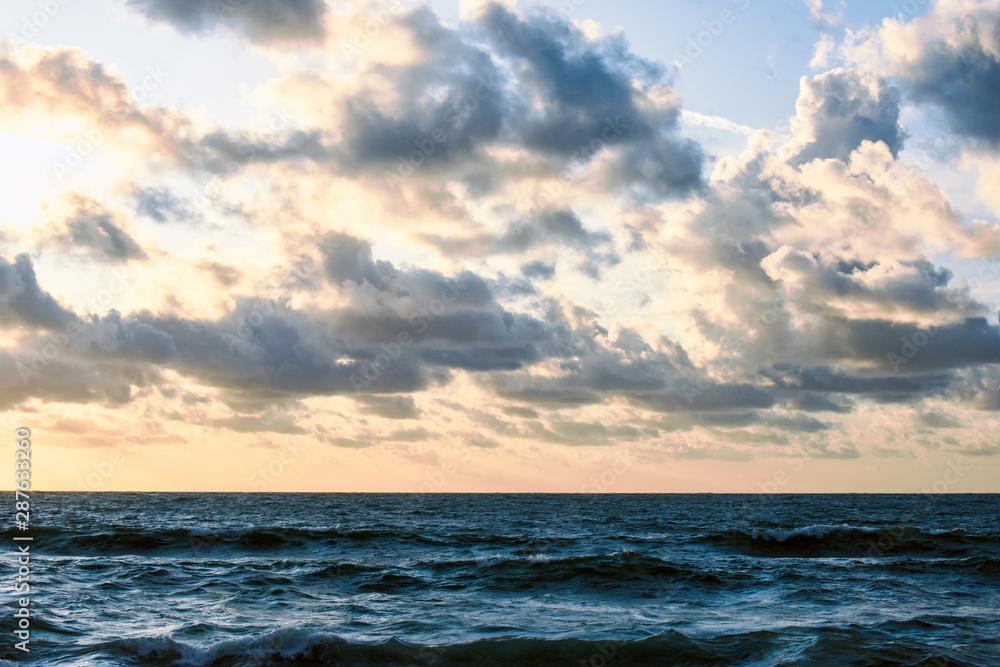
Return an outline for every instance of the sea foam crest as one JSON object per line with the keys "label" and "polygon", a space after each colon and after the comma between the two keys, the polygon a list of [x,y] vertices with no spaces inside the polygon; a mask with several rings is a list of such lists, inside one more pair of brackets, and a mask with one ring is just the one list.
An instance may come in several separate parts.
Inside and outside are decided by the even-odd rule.
{"label": "sea foam crest", "polygon": [[789,530],[776,530],[754,529],[749,535],[754,539],[772,540],[778,542],[785,542],[790,539],[799,538],[822,538],[832,534],[843,533],[849,533],[853,531],[868,533],[878,532],[874,529],[863,527],[853,527],[846,524],[832,525],[820,524]]}

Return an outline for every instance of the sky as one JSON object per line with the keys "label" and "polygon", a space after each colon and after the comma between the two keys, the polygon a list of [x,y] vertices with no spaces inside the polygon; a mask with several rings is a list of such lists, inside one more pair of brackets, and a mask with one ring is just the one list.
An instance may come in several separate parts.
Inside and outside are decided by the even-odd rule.
{"label": "sky", "polygon": [[16,0],[0,8],[0,422],[32,430],[33,489],[92,491],[761,492],[1000,492],[1000,114],[1000,1],[833,2],[829,0],[541,1],[334,1]]}

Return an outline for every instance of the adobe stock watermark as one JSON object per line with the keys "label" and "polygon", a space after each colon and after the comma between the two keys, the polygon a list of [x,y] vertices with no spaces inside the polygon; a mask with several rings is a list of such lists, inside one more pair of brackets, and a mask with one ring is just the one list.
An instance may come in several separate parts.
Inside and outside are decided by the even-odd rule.
{"label": "adobe stock watermark", "polygon": [[69,4],[70,0],[40,0],[37,4],[39,10],[34,12],[29,16],[24,16],[19,32],[7,34],[14,48],[20,48],[32,42],[38,35],[58,14],[63,6]]}
{"label": "adobe stock watermark", "polygon": [[633,453],[629,450],[622,451],[624,452],[619,452],[612,463],[596,477],[592,478],[579,487],[581,493],[602,493],[606,492],[618,482],[619,478],[625,474],[634,464],[632,457]]}
{"label": "adobe stock watermark", "polygon": [[905,0],[901,5],[897,4],[893,4],[892,9],[894,15],[906,19],[911,18],[927,6],[929,0]]}
{"label": "adobe stock watermark", "polygon": [[[863,557],[881,557],[894,548],[905,536],[905,522],[910,521],[916,518],[916,513],[909,513],[897,525],[880,532],[878,536],[867,541],[867,549],[859,546],[859,551]],[[927,494],[939,494],[948,492],[952,487],[956,486],[973,467],[964,464],[961,458],[954,458],[948,462],[948,467],[942,475],[930,485],[922,488],[920,493]],[[928,495],[925,511],[932,509],[931,499]]]}
{"label": "adobe stock watermark", "polygon": [[129,456],[137,450],[141,441],[150,434],[153,429],[146,425],[146,419],[154,422],[158,431],[163,425],[156,417],[151,415],[148,406],[144,413],[141,427],[133,422],[125,444],[101,459],[91,463],[92,470],[77,479],[76,491],[96,491],[112,478],[114,474],[119,468],[127,463]]}
{"label": "adobe stock watermark", "polygon": [[[703,29],[695,35],[688,38],[683,54],[675,52],[673,58],[673,64],[679,68],[691,64],[700,57],[724,34],[726,27],[732,25],[736,22],[737,14],[731,9],[727,8],[719,12],[716,18],[702,21]],[[738,7],[740,11],[744,11],[751,5],[751,0],[731,0],[732,4]]]}
{"label": "adobe stock watermark", "polygon": [[424,473],[424,480],[418,488],[411,487],[407,489],[407,493],[432,493],[440,491],[446,484],[450,478],[454,477],[469,461],[472,457],[471,448],[466,447],[462,449],[458,455],[449,458],[444,461],[431,472]]}
{"label": "adobe stock watermark", "polygon": [[254,328],[259,327],[264,323],[266,318],[272,315],[277,309],[274,301],[270,299],[255,298],[250,313],[240,319],[234,330],[236,334],[226,333],[222,337],[231,354],[241,341],[250,342],[254,336]]}
{"label": "adobe stock watermark", "polygon": [[791,481],[791,475],[802,470],[805,465],[806,458],[798,458],[786,457],[784,463],[790,467],[791,474],[787,472],[784,468],[779,469],[774,472],[770,480],[758,481],[757,485],[761,492],[766,493],[777,493],[780,489]]}
{"label": "adobe stock watermark", "polygon": [[341,41],[339,46],[342,55],[346,58],[353,58],[369,47],[386,26],[390,23],[393,17],[402,13],[405,9],[400,0],[381,0],[368,13],[367,19],[360,28],[355,28],[350,34],[350,39]]}
{"label": "adobe stock watermark", "polygon": [[257,492],[264,492],[296,462],[304,450],[304,446],[289,440],[279,447],[279,451],[273,458],[250,475],[247,480],[248,485]]}

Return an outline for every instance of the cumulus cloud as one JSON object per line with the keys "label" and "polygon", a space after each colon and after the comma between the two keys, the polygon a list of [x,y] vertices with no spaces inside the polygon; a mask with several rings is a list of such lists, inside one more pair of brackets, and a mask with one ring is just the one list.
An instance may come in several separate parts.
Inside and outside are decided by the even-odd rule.
{"label": "cumulus cloud", "polygon": [[326,3],[322,0],[217,0],[213,2],[202,2],[187,0],[127,0],[126,7],[138,12],[153,21],[167,23],[184,32],[201,33],[220,27],[228,28],[241,37],[253,42],[267,43],[318,40],[324,36],[323,18],[326,12]]}
{"label": "cumulus cloud", "polygon": [[[330,164],[339,171],[389,173],[391,181],[438,176],[456,164],[489,163],[485,151],[499,146],[518,148],[537,160],[558,162],[564,168],[585,166],[607,151],[617,154],[608,176],[622,183],[634,184],[657,197],[683,195],[700,185],[702,152],[696,143],[676,135],[680,107],[678,95],[663,84],[663,67],[636,57],[619,36],[590,41],[579,29],[555,13],[538,10],[521,15],[493,2],[481,12],[470,29],[447,27],[426,7],[395,19],[421,49],[421,60],[387,69],[381,62],[360,70],[358,75],[390,85],[400,93],[389,98],[369,92],[379,87],[368,83],[355,94],[341,101],[340,126],[299,136],[299,142],[265,146],[251,160],[291,159],[293,154]],[[220,134],[202,143],[201,150],[229,156],[245,149],[247,140]],[[340,142],[328,142],[324,134],[340,135]]]}
{"label": "cumulus cloud", "polygon": [[[41,224],[1,239],[8,245],[28,241],[46,252],[44,262],[127,266],[140,276],[136,294],[119,312],[75,314],[40,286],[28,255],[0,261],[0,322],[7,331],[0,366],[14,374],[0,386],[0,405],[31,400],[123,406],[151,394],[172,399],[187,384],[207,394],[176,399],[206,428],[303,436],[341,448],[397,447],[415,457],[420,444],[457,438],[481,449],[503,450],[512,440],[595,447],[638,443],[662,456],[743,458],[790,450],[821,458],[854,458],[870,451],[848,431],[857,411],[899,409],[914,428],[965,431],[975,419],[948,419],[947,407],[997,411],[1000,331],[985,298],[947,267],[954,256],[976,259],[1000,251],[1000,233],[993,221],[969,221],[930,177],[899,158],[908,134],[899,124],[903,98],[940,108],[955,130],[986,154],[996,147],[985,112],[993,41],[988,10],[951,2],[906,25],[890,20],[869,34],[864,65],[802,79],[787,144],[774,150],[769,134],[692,112],[688,124],[713,124],[747,136],[746,151],[720,159],[706,181],[702,147],[681,135],[681,102],[661,66],[634,55],[619,32],[604,36],[544,9],[518,11],[512,4],[479,3],[451,26],[426,7],[385,16],[394,49],[369,48],[346,59],[315,47],[304,60],[280,59],[279,76],[255,92],[255,100],[288,102],[302,112],[301,122],[264,132],[260,122],[225,127],[179,109],[139,107],[117,75],[79,50],[35,48],[0,56],[0,99],[10,111],[0,123],[21,134],[42,125],[61,141],[75,134],[61,127],[114,121],[129,141],[108,138],[109,153],[128,152],[134,158],[99,196],[66,193],[50,200]],[[194,35],[221,28],[257,44],[319,43],[336,30],[323,3],[239,3],[219,15],[192,3],[132,0],[135,11]],[[71,344],[26,383],[18,378],[39,347],[31,330],[57,330],[80,323]],[[180,242],[201,233],[201,250],[176,273]],[[816,23],[831,26],[830,5],[808,2]]]}
{"label": "cumulus cloud", "polygon": [[883,141],[895,157],[901,149],[906,135],[899,123],[900,99],[898,91],[876,76],[856,70],[837,69],[811,78],[803,77],[800,84],[800,93],[792,123],[793,136],[789,145],[783,148],[792,164],[799,164],[816,159],[838,159],[846,162],[850,154],[865,141]]}
{"label": "cumulus cloud", "polygon": [[0,323],[7,327],[22,325],[34,328],[59,329],[77,318],[75,314],[61,306],[55,298],[39,286],[32,260],[27,254],[19,254],[11,264],[6,258],[0,257]]}
{"label": "cumulus cloud", "polygon": [[945,115],[952,131],[961,136],[997,148],[1000,144],[1000,120],[995,112],[1000,104],[1000,31],[997,27],[1000,16],[1000,4],[995,1],[942,0],[933,4],[927,13],[910,21],[889,18],[872,31],[854,34],[846,51],[853,59],[894,76],[916,101],[938,108]]}

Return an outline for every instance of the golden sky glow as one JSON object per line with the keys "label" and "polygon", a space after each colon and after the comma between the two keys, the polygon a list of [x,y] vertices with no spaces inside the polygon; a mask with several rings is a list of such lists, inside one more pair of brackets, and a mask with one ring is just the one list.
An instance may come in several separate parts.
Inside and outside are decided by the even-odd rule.
{"label": "golden sky glow", "polygon": [[[1000,235],[1000,125],[996,113],[1000,2],[941,1],[916,16],[817,19],[803,3],[795,29],[817,45],[774,85],[798,81],[788,97],[761,88],[776,122],[687,108],[686,92],[705,101],[728,87],[742,96],[740,75],[717,65],[711,50],[753,48],[741,29],[769,10],[733,2],[704,9],[706,22],[729,10],[724,29],[692,60],[685,36],[664,53],[647,53],[629,42],[632,23],[602,24],[587,4],[441,3],[420,6],[399,2],[247,4],[221,14],[164,0],[128,0],[109,44],[97,44],[73,5],[25,39],[34,6],[6,8],[0,55],[0,404],[7,430],[32,429],[35,488],[50,490],[391,491],[998,491]],[[698,24],[696,2],[682,15]]]}

